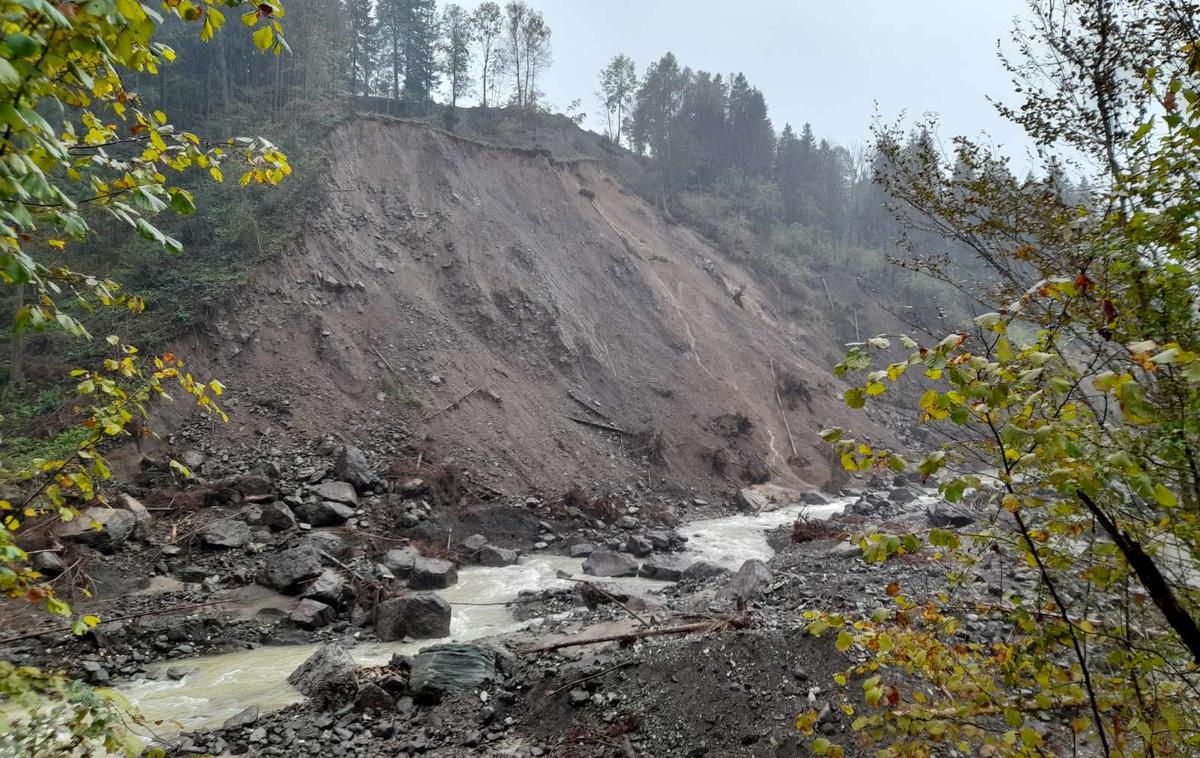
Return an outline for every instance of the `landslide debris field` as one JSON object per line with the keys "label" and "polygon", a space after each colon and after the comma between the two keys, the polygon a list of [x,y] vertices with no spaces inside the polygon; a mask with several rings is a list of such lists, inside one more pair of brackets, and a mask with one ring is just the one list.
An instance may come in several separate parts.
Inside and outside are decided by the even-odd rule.
{"label": "landslide debris field", "polygon": [[[202,364],[229,385],[236,418],[214,434],[259,442],[263,436],[336,434],[364,445],[369,431],[422,443],[435,458],[455,457],[481,482],[507,494],[560,492],[573,484],[628,483],[650,463],[654,480],[708,491],[715,482],[823,483],[831,477],[827,453],[814,433],[842,411],[828,368],[836,359],[839,340],[826,316],[826,293],[799,299],[765,292],[753,274],[628,189],[598,159],[570,146],[581,145],[606,158],[573,124],[549,129],[539,139],[564,148],[562,157],[543,150],[494,147],[401,120],[362,117],[339,126],[327,140],[323,197],[297,223],[291,247],[252,277],[211,329]],[[636,175],[637,166],[620,154],[607,159],[614,169]]]}

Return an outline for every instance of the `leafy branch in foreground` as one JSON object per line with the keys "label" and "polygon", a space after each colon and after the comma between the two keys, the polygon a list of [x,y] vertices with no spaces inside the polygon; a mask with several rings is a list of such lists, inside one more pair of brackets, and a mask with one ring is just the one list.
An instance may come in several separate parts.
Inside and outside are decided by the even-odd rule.
{"label": "leafy branch in foreground", "polygon": [[[1055,191],[1053,180],[1018,182],[998,157],[963,139],[948,160],[931,146],[904,149],[895,130],[880,131],[881,179],[918,225],[952,236],[975,251],[996,273],[996,284],[970,291],[993,310],[977,317],[971,328],[932,344],[882,336],[852,346],[835,373],[857,379],[843,399],[859,409],[903,382],[921,382],[918,422],[936,428],[947,442],[914,463],[948,501],[964,503],[983,524],[967,537],[933,529],[923,547],[913,536],[865,538],[866,557],[880,561],[900,552],[929,554],[949,567],[947,589],[919,604],[894,591],[894,606],[863,620],[812,614],[810,632],[837,631],[837,646],[858,660],[838,681],[860,680],[867,708],[852,723],[860,739],[887,756],[933,755],[945,746],[980,755],[1096,754],[1134,756],[1192,755],[1200,746],[1200,388],[1200,316],[1194,304],[1200,281],[1200,184],[1200,49],[1191,16],[1169,3],[1066,3],[1062,17],[1074,24],[1067,35],[1058,21],[1043,31],[1050,45],[1071,46],[1069,61],[1099,67],[1101,81],[1072,103],[1092,103],[1084,118],[1053,112],[1055,98],[1035,89],[1022,113],[1035,138],[1092,149],[1109,180],[1093,197],[1072,201]],[[1009,589],[998,603],[984,603],[966,590],[988,554],[1034,571],[1036,585]],[[835,428],[824,433],[849,470],[905,466],[899,456],[858,443]],[[1134,22],[1150,24],[1162,38],[1133,55],[1110,50],[1137,37],[1119,33]],[[983,637],[965,631],[963,606],[1001,633]],[[1080,81],[1050,68],[1052,83],[1065,98]],[[811,744],[817,754],[837,755],[843,749],[823,737]],[[811,734],[816,716],[802,713],[797,726]],[[1141,120],[1129,128],[1116,125],[1130,116]]]}
{"label": "leafy branch in foreground", "polygon": [[[194,211],[193,193],[168,178],[200,170],[219,183],[227,170],[239,171],[239,184],[277,184],[292,172],[285,155],[265,139],[240,137],[213,142],[175,127],[161,110],[149,110],[127,84],[135,74],[153,75],[176,58],[173,50],[153,38],[167,18],[198,24],[200,40],[209,40],[225,23],[225,13],[239,13],[257,48],[280,55],[286,48],[280,20],[285,12],[278,0],[166,0],[161,14],[139,0],[100,0],[54,3],[43,0],[0,2],[0,282],[14,297],[11,382],[22,381],[22,334],[52,328],[90,340],[84,317],[99,307],[121,307],[140,314],[145,304],[113,281],[73,269],[69,260],[69,243],[89,234],[88,216],[100,213],[120,221],[169,254],[181,254],[183,245],[154,226],[153,217],[167,210],[186,215]],[[108,442],[147,434],[148,403],[177,387],[203,410],[224,420],[225,416],[214,399],[224,389],[218,381],[198,381],[173,354],[145,357],[134,347],[110,335],[111,354],[99,367],[74,371],[83,432],[70,456],[15,466],[0,460],[0,485],[21,497],[0,501],[0,592],[17,602],[36,602],[52,614],[72,617],[72,608],[39,579],[19,545],[21,530],[43,530],[79,517],[79,505],[105,502],[100,487],[111,475],[104,453]],[[143,750],[126,729],[139,722],[118,698],[57,675],[0,662],[0,748],[31,756],[89,755],[120,751],[134,756]],[[72,622],[80,634],[100,621],[96,616],[83,616]]]}

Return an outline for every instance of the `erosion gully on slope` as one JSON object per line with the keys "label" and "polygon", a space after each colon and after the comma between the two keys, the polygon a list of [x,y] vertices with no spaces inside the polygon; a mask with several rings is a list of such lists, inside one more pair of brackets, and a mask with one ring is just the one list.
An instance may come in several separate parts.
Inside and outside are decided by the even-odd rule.
{"label": "erosion gully on slope", "polygon": [[[141,679],[120,688],[151,722],[160,721],[187,731],[219,726],[225,719],[250,706],[271,711],[304,699],[286,680],[289,674],[317,649],[315,645],[265,647],[239,652],[157,664],[149,669],[150,678],[160,676],[167,667],[185,665],[189,673],[177,682],[166,677]],[[530,622],[517,622],[504,604],[514,600],[522,590],[542,590],[569,585],[558,573],[578,574],[581,564],[580,559],[548,554],[524,556],[518,565],[494,568],[472,567],[462,569],[457,584],[439,593],[454,606],[449,640],[468,641],[515,631]],[[842,499],[823,506],[795,506],[762,513],[696,521],[679,529],[688,539],[687,559],[708,561],[733,570],[749,559],[769,560],[774,553],[767,540],[767,531],[791,523],[802,514],[811,519],[826,519],[842,511],[851,499]],[[363,643],[349,651],[360,666],[384,666],[394,654],[412,654],[439,640],[425,640],[405,643]],[[604,582],[626,589],[656,589],[670,583],[638,578],[608,579]]]}

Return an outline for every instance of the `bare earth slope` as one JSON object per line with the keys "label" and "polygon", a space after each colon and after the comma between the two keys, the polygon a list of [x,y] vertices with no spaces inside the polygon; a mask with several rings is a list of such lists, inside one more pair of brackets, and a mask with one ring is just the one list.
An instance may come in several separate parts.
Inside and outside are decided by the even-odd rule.
{"label": "bare earth slope", "polygon": [[[714,454],[726,477],[737,481],[761,458],[777,484],[824,483],[831,472],[814,430],[836,420],[841,405],[827,371],[836,340],[823,320],[802,327],[777,320],[751,277],[686,227],[667,223],[655,208],[625,190],[594,160],[555,161],[545,153],[489,147],[417,125],[379,118],[359,118],[331,134],[327,205],[303,222],[296,246],[257,274],[222,322],[212,367],[238,399],[231,435],[260,434],[282,412],[297,431],[357,437],[392,424],[469,463],[477,477],[506,492],[551,491],[577,482],[630,481],[648,467],[654,480],[708,489],[714,480]],[[630,431],[655,430],[665,442],[660,463],[641,461],[641,441],[575,423],[569,416],[601,421],[570,398],[568,392],[597,404],[611,425]],[[772,366],[801,380],[811,394],[784,396],[796,454],[792,450],[775,391]],[[743,414],[753,426],[740,436],[729,414]],[[481,392],[425,421],[474,387]]]}

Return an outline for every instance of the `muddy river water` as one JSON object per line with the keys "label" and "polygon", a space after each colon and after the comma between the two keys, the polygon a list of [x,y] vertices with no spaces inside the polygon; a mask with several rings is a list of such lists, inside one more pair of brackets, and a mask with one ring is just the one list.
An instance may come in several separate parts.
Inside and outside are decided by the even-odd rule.
{"label": "muddy river water", "polygon": [[[186,731],[220,725],[225,719],[251,705],[272,711],[303,699],[286,681],[288,675],[316,649],[315,645],[261,647],[253,650],[160,663],[149,669],[149,678],[124,684],[120,688],[148,719],[181,725]],[[516,630],[529,623],[515,621],[508,608],[498,604],[514,600],[521,590],[542,590],[570,584],[556,575],[559,571],[580,575],[582,560],[562,556],[536,553],[522,557],[518,565],[494,568],[467,566],[460,571],[458,583],[440,593],[453,607],[450,637],[440,641],[467,641]],[[764,513],[739,515],[693,522],[677,530],[688,538],[687,551],[680,557],[684,562],[706,560],[734,570],[747,559],[768,559],[774,554],[766,539],[767,531],[794,521],[801,513],[811,518],[827,518],[842,511],[849,501],[839,499],[828,505],[787,507]],[[424,640],[408,643],[363,643],[349,650],[360,666],[384,665],[394,653],[412,654],[439,640]],[[604,582],[642,591],[663,586],[666,582],[629,578]],[[155,677],[171,665],[190,672],[179,681]]]}

